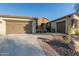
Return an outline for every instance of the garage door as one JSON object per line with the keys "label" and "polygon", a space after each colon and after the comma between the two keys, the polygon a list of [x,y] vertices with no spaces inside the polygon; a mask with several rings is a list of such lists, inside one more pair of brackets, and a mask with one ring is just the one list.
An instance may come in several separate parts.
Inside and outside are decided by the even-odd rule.
{"label": "garage door", "polygon": [[65,33],[65,21],[61,21],[63,22],[58,22],[57,25],[57,32],[60,33]]}
{"label": "garage door", "polygon": [[27,21],[6,21],[6,30],[7,34],[21,34],[28,33],[32,33],[32,22],[30,21],[25,22]]}

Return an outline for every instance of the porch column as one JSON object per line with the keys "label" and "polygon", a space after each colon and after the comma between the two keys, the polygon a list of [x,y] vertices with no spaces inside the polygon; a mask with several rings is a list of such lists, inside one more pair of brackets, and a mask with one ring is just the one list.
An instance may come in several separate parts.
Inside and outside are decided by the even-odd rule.
{"label": "porch column", "polygon": [[34,19],[32,22],[32,33],[36,33],[36,21]]}
{"label": "porch column", "polygon": [[68,33],[68,29],[71,25],[71,23],[72,17],[66,17],[66,23],[65,28],[66,26],[65,32]]}
{"label": "porch column", "polygon": [[78,29],[79,27],[79,18],[78,20]]}

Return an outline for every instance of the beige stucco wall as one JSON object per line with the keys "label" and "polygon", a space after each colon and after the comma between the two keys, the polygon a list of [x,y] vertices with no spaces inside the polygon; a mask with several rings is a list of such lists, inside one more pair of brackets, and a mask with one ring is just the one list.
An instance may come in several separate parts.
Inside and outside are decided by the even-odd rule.
{"label": "beige stucco wall", "polygon": [[79,26],[79,16],[78,16],[74,14],[73,17],[75,20],[78,20],[78,28]]}
{"label": "beige stucco wall", "polygon": [[55,33],[56,31],[56,22],[52,22],[51,25],[51,30],[54,29],[55,29]]}
{"label": "beige stucco wall", "polygon": [[3,20],[12,20],[23,21],[34,21],[32,19],[28,19],[16,18],[6,18],[8,17],[4,18],[2,17]]}
{"label": "beige stucco wall", "polygon": [[72,26],[71,25],[71,23],[72,17],[67,17],[66,20],[66,34],[68,31],[68,27]]}
{"label": "beige stucco wall", "polygon": [[0,35],[5,35],[6,33],[6,23],[1,17],[0,19]]}
{"label": "beige stucco wall", "polygon": [[32,33],[36,33],[36,20],[33,20],[32,23]]}

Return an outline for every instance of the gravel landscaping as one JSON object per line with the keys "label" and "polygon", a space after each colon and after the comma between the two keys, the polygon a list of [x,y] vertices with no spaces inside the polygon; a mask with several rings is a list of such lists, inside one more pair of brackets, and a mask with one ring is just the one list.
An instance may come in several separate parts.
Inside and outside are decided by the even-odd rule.
{"label": "gravel landscaping", "polygon": [[[40,45],[48,57],[49,56],[56,56],[54,55],[59,56],[57,55],[66,56],[79,56],[79,52],[76,52],[74,48],[72,49],[68,46],[69,45],[63,42],[65,41],[61,40],[60,40],[59,36],[52,36],[52,39],[51,40],[44,37],[39,37],[38,39],[40,40],[38,40],[40,44]],[[60,37],[61,37],[61,36],[60,35]],[[56,37],[56,38],[55,39],[55,37]]]}

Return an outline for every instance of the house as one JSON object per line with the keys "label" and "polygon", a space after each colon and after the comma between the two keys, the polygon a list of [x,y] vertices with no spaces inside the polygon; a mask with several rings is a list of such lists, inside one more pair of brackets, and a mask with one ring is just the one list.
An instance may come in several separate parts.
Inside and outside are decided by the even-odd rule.
{"label": "house", "polygon": [[[75,30],[79,27],[79,14],[72,13],[74,14],[70,14],[59,18],[49,22],[45,25],[49,26],[51,28],[51,32],[60,33],[67,33],[68,32],[68,28],[72,26],[73,30],[72,29],[72,34],[75,34]],[[74,22],[74,23],[73,24],[73,22]]]}
{"label": "house", "polygon": [[38,18],[38,26],[39,26],[43,23],[47,23],[48,21],[48,19],[44,17],[40,17],[42,18]]}
{"label": "house", "polygon": [[0,33],[1,35],[12,34],[18,34],[31,33],[36,33],[36,18],[32,17],[22,16],[14,16],[4,15],[0,15]]}
{"label": "house", "polygon": [[45,25],[48,21],[48,19],[44,17],[40,17],[42,18],[38,18],[37,24],[39,25],[37,25],[38,29],[37,31],[40,32],[44,32],[46,30],[46,26]]}

